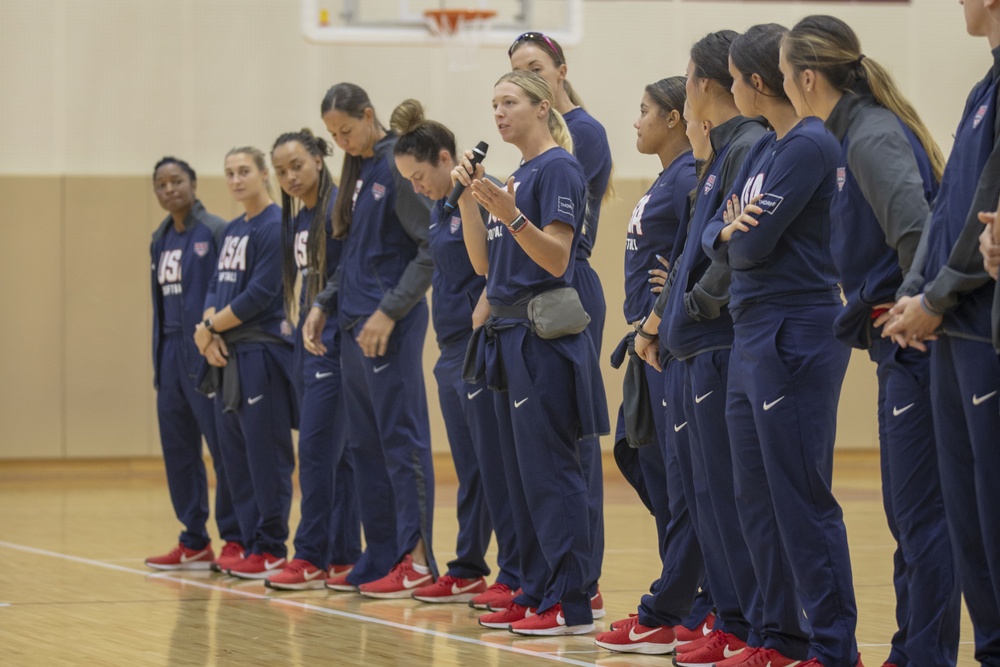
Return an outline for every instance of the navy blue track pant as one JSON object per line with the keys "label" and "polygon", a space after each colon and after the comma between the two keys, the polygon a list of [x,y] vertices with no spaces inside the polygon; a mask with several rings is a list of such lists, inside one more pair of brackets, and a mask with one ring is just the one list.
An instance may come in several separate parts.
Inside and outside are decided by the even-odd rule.
{"label": "navy blue track pant", "polygon": [[463,367],[469,337],[443,346],[434,370],[438,385],[439,398],[459,485],[457,507],[459,529],[456,548],[456,558],[448,563],[448,575],[469,579],[490,575],[485,559],[492,529],[496,531],[498,546],[498,581],[516,590],[520,582],[516,539],[500,453],[499,436],[492,392],[487,389],[485,381],[467,383],[462,379]]}
{"label": "navy blue track pant", "polygon": [[[584,625],[594,622],[590,602],[590,584],[597,579],[593,572],[592,529],[587,499],[590,492],[582,463],[579,435],[580,423],[573,362],[555,351],[552,344],[532,334],[526,325],[497,331],[494,338],[486,347],[486,368],[502,368],[506,375],[507,390],[493,393],[512,514],[518,544],[522,592],[514,602],[543,611],[561,602],[566,625]],[[559,339],[560,344],[576,347],[582,364],[592,354],[590,337],[584,333]],[[503,360],[497,358],[498,348]]]}
{"label": "navy blue track pant", "polygon": [[[732,447],[737,508],[763,598],[764,622],[760,630],[765,645],[791,658],[817,657],[825,667],[854,667],[857,660],[855,633],[857,615],[846,531],[841,510],[831,490],[837,407],[850,351],[832,336],[832,323],[840,305],[789,308],[781,305],[763,304],[747,308],[735,323],[735,340],[731,356],[726,414]],[[808,647],[801,644],[803,609],[811,625]]]}
{"label": "navy blue track pant", "polygon": [[653,585],[651,596],[644,596],[639,610],[651,610],[650,618],[659,621],[658,625],[683,625],[693,627],[705,619],[713,607],[709,581],[705,579],[705,562],[695,528],[694,504],[687,502],[693,488],[684,489],[695,481],[691,465],[691,448],[688,442],[688,424],[684,412],[684,403],[691,398],[686,395],[683,365],[671,360],[661,373],[647,374],[647,381],[659,379],[660,387],[658,393],[650,389],[650,397],[658,403],[658,410],[662,413],[663,427],[660,431],[660,446],[666,473],[666,486],[670,507],[670,517],[664,537],[663,570],[658,583]]}
{"label": "navy blue track pant", "polygon": [[[365,323],[363,319],[343,334],[341,342],[345,400],[348,417],[348,440],[353,451],[358,491],[369,559],[363,571],[349,576],[351,583],[363,583],[385,575],[390,568],[413,550],[422,538],[431,571],[437,575],[432,546],[434,480],[430,444],[430,431],[422,364],[423,345],[428,323],[428,306],[422,301],[395,325],[385,356],[365,358],[355,338]],[[394,530],[394,537],[390,540],[386,528]]]}
{"label": "navy blue track pant", "polygon": [[[597,593],[597,584],[603,565],[604,543],[603,484],[603,463],[599,438],[594,435],[581,439],[579,444],[581,459],[589,490],[589,520],[591,525],[592,543],[591,569],[595,577],[588,587],[592,596]],[[592,317],[587,329],[599,359],[602,349],[602,340],[606,317],[606,302],[602,284],[598,275],[586,260],[577,257],[574,268],[573,286],[577,291],[584,309]]]}
{"label": "navy blue track pant", "polygon": [[292,351],[290,347],[267,343],[245,343],[230,346],[230,359],[236,356],[242,395],[240,407],[236,412],[224,413],[223,390],[217,391],[215,399],[216,415],[227,479],[247,553],[269,554],[284,558],[287,552],[288,522],[292,493],[291,477],[295,463],[291,431],[296,405],[294,387],[291,381]]}
{"label": "navy blue track pant", "polygon": [[943,499],[961,586],[974,630],[975,658],[983,665],[1000,666],[1000,486],[996,478],[1000,465],[1000,447],[997,442],[1000,431],[1000,362],[991,344],[948,336],[944,336],[931,344],[931,392]]}
{"label": "navy blue track pant", "polygon": [[330,320],[322,333],[322,340],[329,352],[324,356],[306,353],[298,335],[296,353],[301,355],[301,415],[299,433],[299,479],[302,497],[300,505],[301,517],[294,539],[295,556],[325,570],[329,565],[347,565],[356,563],[361,554],[360,522],[352,456],[346,449],[346,429],[340,358],[340,332],[335,320]]}
{"label": "navy blue track pant", "polygon": [[730,348],[705,352],[684,360],[685,382],[691,399],[685,403],[692,459],[693,477],[696,483],[696,529],[702,549],[716,612],[715,628],[730,633],[753,646],[760,646],[760,639],[753,631],[753,623],[762,623],[762,602],[736,505],[732,454],[725,415],[730,355]]}
{"label": "navy blue track pant", "polygon": [[[676,362],[671,362],[661,374],[647,364],[646,371],[655,423],[660,440],[657,453],[652,451],[656,444],[640,449],[640,461],[647,490],[657,513],[663,512],[665,520],[660,538],[661,574],[641,600],[638,611],[639,622],[649,627],[699,624],[707,615],[713,606],[708,595],[699,595],[699,589],[705,582],[704,562],[684,489],[685,479],[690,480],[686,421],[683,417],[683,377]],[[660,475],[659,479],[651,479],[653,474]],[[654,470],[657,462],[661,470]],[[660,529],[660,516],[656,521]]]}
{"label": "navy blue track pant", "polygon": [[880,439],[883,501],[890,530],[897,544],[894,556],[894,584],[897,599],[896,614],[898,630],[892,639],[892,649],[886,662],[913,667],[955,665],[957,658],[960,617],[960,594],[944,510],[930,397],[930,356],[913,348],[903,349],[873,331],[873,345],[868,354],[876,364],[879,384],[878,417]]}
{"label": "navy blue track pant", "polygon": [[163,337],[157,396],[157,416],[169,491],[175,514],[184,527],[179,537],[179,542],[189,549],[202,550],[211,541],[206,526],[209,515],[209,497],[202,445],[202,435],[211,454],[216,477],[215,516],[221,538],[225,541],[240,542],[242,538],[228,489],[223,461],[220,453],[213,401],[196,390],[196,381],[187,374],[185,348],[190,347],[186,354],[198,354],[189,336],[178,333]]}

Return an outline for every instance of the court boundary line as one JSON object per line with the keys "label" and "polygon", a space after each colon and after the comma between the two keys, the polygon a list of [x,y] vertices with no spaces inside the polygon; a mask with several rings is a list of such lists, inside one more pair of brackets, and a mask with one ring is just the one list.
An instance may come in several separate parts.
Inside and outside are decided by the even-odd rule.
{"label": "court boundary line", "polygon": [[[528,657],[532,657],[582,667],[594,667],[595,662],[585,662],[550,653],[539,653],[511,646],[486,642],[472,638],[362,615],[302,602],[297,600],[225,587],[213,584],[171,575],[168,571],[162,572],[154,572],[132,568],[105,562],[4,541],[0,541],[0,547],[36,555],[59,559],[125,573],[141,575],[146,578],[153,577],[195,587],[269,602],[343,618],[441,638],[448,640],[504,651]],[[18,605],[7,603],[12,607]]]}

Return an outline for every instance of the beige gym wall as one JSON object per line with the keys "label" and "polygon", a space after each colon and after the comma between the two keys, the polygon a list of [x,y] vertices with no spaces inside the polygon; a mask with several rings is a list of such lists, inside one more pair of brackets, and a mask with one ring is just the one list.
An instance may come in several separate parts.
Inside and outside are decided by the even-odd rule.
{"label": "beige gym wall", "polygon": [[[280,132],[306,125],[322,131],[317,112],[322,92],[335,81],[352,80],[367,88],[384,121],[395,103],[410,96],[423,100],[430,116],[450,125],[464,146],[483,138],[491,142],[490,170],[503,176],[516,166],[515,153],[496,138],[489,112],[490,87],[507,66],[503,49],[480,49],[477,72],[454,75],[447,71],[443,52],[425,48],[318,46],[304,43],[298,32],[298,2],[261,0],[178,0],[169,4],[120,0],[8,0],[0,4],[0,100],[0,197],[4,213],[0,233],[0,302],[7,321],[0,334],[0,458],[65,458],[158,455],[159,450],[150,367],[148,239],[162,215],[150,190],[150,168],[162,154],[176,154],[191,161],[200,174],[199,192],[209,209],[227,218],[236,214],[220,176],[222,157],[230,146],[250,143],[266,148]],[[790,24],[808,12],[839,14],[858,30],[868,55],[888,64],[947,152],[967,91],[990,64],[986,42],[965,36],[961,6],[941,0],[914,0],[910,5],[845,3],[588,0],[585,4],[585,43],[567,51],[571,79],[593,114],[607,126],[616,164],[617,199],[605,206],[595,264],[604,282],[608,304],[605,353],[625,330],[620,324],[622,236],[631,208],[659,169],[655,159],[635,153],[632,125],[644,84],[684,71],[689,43],[710,30],[768,21]],[[877,447],[874,374],[864,355],[856,354],[843,390],[838,447]],[[430,334],[425,359],[436,453],[447,451],[431,370],[435,352]],[[620,375],[606,367],[605,380],[613,413],[620,396]],[[329,164],[339,174],[340,153]]]}
{"label": "beige gym wall", "polygon": [[[152,456],[160,454],[150,359],[149,236],[162,217],[147,176],[0,177],[0,198],[8,215],[0,244],[0,282],[3,286],[3,311],[10,315],[0,333],[0,376],[5,380],[0,386],[0,458],[68,458]],[[618,199],[606,206],[601,241],[593,263],[603,280],[609,306],[602,364],[613,419],[621,396],[621,374],[608,366],[607,355],[626,330],[622,320],[621,236],[632,207],[651,181],[618,181]],[[858,354],[845,384],[840,419],[839,446],[854,448],[876,447],[873,368]],[[436,352],[432,331],[426,338],[424,361],[435,452],[447,452],[447,442],[432,373]],[[211,211],[228,218],[237,215],[221,177],[200,177],[198,195]]]}

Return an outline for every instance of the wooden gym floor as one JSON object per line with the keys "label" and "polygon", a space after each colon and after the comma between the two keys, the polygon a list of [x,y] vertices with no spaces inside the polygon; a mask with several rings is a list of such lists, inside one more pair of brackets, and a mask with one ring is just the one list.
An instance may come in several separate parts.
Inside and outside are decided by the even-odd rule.
{"label": "wooden gym floor", "polygon": [[[366,600],[356,595],[321,591],[276,593],[255,582],[241,582],[209,573],[153,573],[143,566],[143,558],[172,548],[179,527],[172,515],[160,461],[154,460],[69,462],[0,462],[0,662],[4,665],[335,665],[567,665],[644,666],[671,665],[668,657],[614,654],[595,647],[591,636],[564,638],[522,638],[476,625],[477,612],[464,605],[430,605],[408,600]],[[894,628],[891,577],[892,542],[881,507],[877,452],[839,453],[835,481],[849,533],[859,611],[857,636],[866,665],[878,667],[888,654],[888,642]],[[601,587],[608,614],[598,628],[629,614],[658,570],[653,521],[606,459],[606,552]],[[436,553],[441,566],[453,556],[455,479],[448,460],[436,461],[439,475],[435,524]],[[959,665],[974,665],[971,628],[964,615]],[[298,521],[297,496],[291,524]]]}

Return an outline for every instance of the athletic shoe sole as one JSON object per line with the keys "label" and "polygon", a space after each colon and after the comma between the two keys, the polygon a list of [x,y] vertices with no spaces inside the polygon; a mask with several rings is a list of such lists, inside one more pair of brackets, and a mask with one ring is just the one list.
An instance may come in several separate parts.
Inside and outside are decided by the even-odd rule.
{"label": "athletic shoe sole", "polygon": [[358,589],[358,592],[363,596],[375,599],[398,599],[413,598],[413,589],[405,590],[385,592],[376,592],[366,591]]}
{"label": "athletic shoe sole", "polygon": [[234,572],[231,568],[226,572],[231,576],[242,579],[249,580],[261,580],[280,572],[280,569],[262,572],[247,573],[241,572]]}
{"label": "athletic shoe sole", "polygon": [[312,590],[324,588],[324,580],[320,578],[316,580],[298,583],[284,584],[276,584],[266,579],[264,583],[265,587],[276,590],[286,590],[290,591],[305,590]]}
{"label": "athletic shoe sole", "polygon": [[595,644],[600,647],[614,652],[623,653],[632,653],[648,655],[668,655],[674,653],[674,647],[669,645],[646,643],[642,643],[622,645],[598,641],[595,640]]}
{"label": "athletic shoe sole", "polygon": [[469,603],[476,594],[472,593],[468,593],[466,594],[462,594],[446,596],[439,596],[435,597],[429,596],[423,596],[411,595],[415,599],[427,603]]}
{"label": "athletic shoe sole", "polygon": [[509,628],[510,632],[518,635],[527,636],[549,636],[572,635],[578,635],[587,634],[595,630],[595,626],[592,622],[591,624],[571,626],[559,626],[551,628],[541,629],[516,629],[512,627]]}
{"label": "athletic shoe sole", "polygon": [[157,564],[146,562],[145,565],[153,569],[163,571],[200,571],[209,570],[211,566],[211,561],[197,561],[181,564]]}

